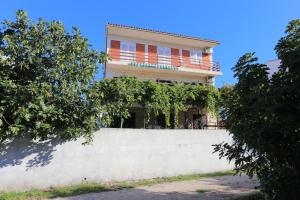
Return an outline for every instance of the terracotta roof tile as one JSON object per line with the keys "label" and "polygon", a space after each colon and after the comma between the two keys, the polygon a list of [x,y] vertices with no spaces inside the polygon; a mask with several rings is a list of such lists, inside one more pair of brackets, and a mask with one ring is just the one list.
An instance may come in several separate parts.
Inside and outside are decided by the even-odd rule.
{"label": "terracotta roof tile", "polygon": [[161,31],[158,30],[148,29],[132,26],[122,25],[121,24],[107,23],[106,27],[107,26],[110,26],[122,28],[137,30],[149,32],[161,34],[173,36],[178,37],[189,39],[199,40],[202,41],[213,43],[219,44],[219,42],[215,40],[211,40],[197,37],[184,35],[182,34],[173,33]]}

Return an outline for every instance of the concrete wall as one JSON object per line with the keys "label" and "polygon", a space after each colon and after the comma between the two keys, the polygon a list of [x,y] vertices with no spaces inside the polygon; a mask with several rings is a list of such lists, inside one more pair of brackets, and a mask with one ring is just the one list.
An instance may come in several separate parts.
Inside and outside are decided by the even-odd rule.
{"label": "concrete wall", "polygon": [[69,184],[75,184],[84,181],[99,182],[129,180],[144,179],[158,177],[182,175],[183,174],[205,173],[232,169],[232,166],[228,164],[226,160],[219,160],[217,155],[212,153],[213,149],[212,145],[225,141],[230,142],[231,138],[225,130],[162,130],[128,129],[102,129],[95,133],[95,137],[93,143],[85,146],[81,145],[84,139],[62,143],[56,140],[51,140],[40,143],[35,143],[25,139],[19,139],[1,147],[0,162],[0,191],[7,190],[22,190],[32,188],[46,188],[52,186],[59,186]]}
{"label": "concrete wall", "polygon": [[[135,77],[142,80],[154,80],[152,81],[161,80],[165,80],[181,82],[188,83],[198,83],[207,84],[206,79],[202,74],[199,75],[196,73],[189,72],[188,74],[184,73],[181,71],[177,71],[167,70],[152,68],[145,68],[130,66],[126,63],[118,64],[114,61],[110,61],[107,65],[108,65],[106,74],[106,78],[121,77],[119,76]],[[195,69],[190,69],[193,70]]]}

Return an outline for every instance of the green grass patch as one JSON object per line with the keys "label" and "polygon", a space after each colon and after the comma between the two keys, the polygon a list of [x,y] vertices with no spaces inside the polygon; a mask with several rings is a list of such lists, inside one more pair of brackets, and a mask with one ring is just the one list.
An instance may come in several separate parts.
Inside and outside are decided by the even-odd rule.
{"label": "green grass patch", "polygon": [[204,193],[209,191],[210,190],[201,189],[197,189],[196,192],[199,193]]}
{"label": "green grass patch", "polygon": [[32,190],[24,192],[6,192],[0,193],[0,200],[25,200],[42,199],[49,198],[62,197],[78,195],[88,193],[97,192],[101,192],[111,190],[111,189],[106,187],[102,184],[96,183],[82,183],[82,184],[67,186],[55,188],[51,188],[46,190]]}
{"label": "green grass patch", "polygon": [[135,181],[129,181],[118,183],[124,186],[138,187],[141,186],[148,186],[162,183],[175,182],[183,181],[194,180],[205,178],[215,177],[217,176],[234,175],[235,173],[235,172],[231,170],[231,171],[216,172],[212,173],[202,174],[184,175],[177,176],[171,177],[164,177],[152,179],[148,179]]}
{"label": "green grass patch", "polygon": [[232,171],[226,171],[224,172],[219,172],[204,174],[184,175],[172,177],[165,177],[152,179],[148,179],[135,181],[128,181],[112,183],[108,184],[98,183],[82,183],[82,184],[66,186],[54,188],[50,188],[46,190],[38,190],[34,189],[29,191],[23,192],[0,192],[0,200],[35,200],[39,199],[62,197],[73,196],[83,194],[96,192],[100,192],[124,189],[140,187],[141,186],[148,186],[163,183],[183,181],[194,180],[205,178],[220,176],[228,175],[232,175],[235,173]]}

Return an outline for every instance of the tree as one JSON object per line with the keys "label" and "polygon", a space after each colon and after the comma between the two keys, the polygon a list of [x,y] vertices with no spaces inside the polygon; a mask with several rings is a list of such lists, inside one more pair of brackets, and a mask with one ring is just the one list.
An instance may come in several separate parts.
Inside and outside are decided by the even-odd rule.
{"label": "tree", "polygon": [[17,11],[15,21],[11,21],[7,20],[2,23],[3,26],[0,32],[0,142],[4,141],[26,133],[29,136],[34,139],[44,140],[53,136],[59,136],[61,139],[70,140],[84,135],[90,141],[92,132],[95,127],[96,115],[94,110],[86,99],[86,95],[96,73],[98,63],[103,62],[106,57],[104,53],[99,53],[95,50],[91,49],[86,39],[82,37],[78,28],[72,28],[72,33],[68,33],[61,22],[56,21],[46,22],[41,19],[36,23],[30,20],[25,11]]}
{"label": "tree", "polygon": [[258,63],[254,53],[248,53],[241,57],[233,69],[238,82],[231,90],[223,91],[224,102],[224,109],[222,113],[225,118],[225,123],[227,128],[233,137],[233,144],[223,143],[215,146],[215,151],[219,153],[220,157],[225,157],[235,163],[235,167],[238,172],[244,172],[249,175],[257,174],[261,184],[262,191],[266,194],[268,199],[282,200],[287,199],[294,200],[299,199],[300,193],[300,83],[300,20],[294,20],[289,23],[286,32],[286,36],[281,38],[275,48],[281,63],[279,71],[273,75],[269,80],[268,75],[268,69],[266,65]]}

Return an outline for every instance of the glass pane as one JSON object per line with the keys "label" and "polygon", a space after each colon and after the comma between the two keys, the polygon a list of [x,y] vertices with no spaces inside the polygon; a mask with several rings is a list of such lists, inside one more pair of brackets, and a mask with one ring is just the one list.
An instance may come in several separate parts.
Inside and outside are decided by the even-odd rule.
{"label": "glass pane", "polygon": [[136,44],[134,42],[128,41],[121,41],[121,60],[126,61],[134,61],[135,59],[135,54]]}
{"label": "glass pane", "polygon": [[200,64],[201,58],[201,52],[199,51],[192,50],[190,54],[190,60],[192,64]]}

